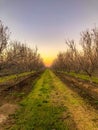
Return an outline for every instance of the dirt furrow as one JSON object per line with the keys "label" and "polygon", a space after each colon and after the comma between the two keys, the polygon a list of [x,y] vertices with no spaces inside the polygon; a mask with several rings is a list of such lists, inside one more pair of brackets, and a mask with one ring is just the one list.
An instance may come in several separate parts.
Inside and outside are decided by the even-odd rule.
{"label": "dirt furrow", "polygon": [[[96,110],[88,104],[85,101],[79,94],[71,89],[70,90],[70,86],[65,85],[67,84],[61,83],[60,83],[61,81],[60,82],[58,78],[55,80],[58,80],[58,82],[55,82],[55,86],[59,86],[56,88],[59,90],[55,90],[59,92],[58,94],[60,98],[59,97],[59,101],[56,102],[59,102],[63,100],[63,104],[67,105],[68,108],[76,124],[78,130],[98,130],[98,111]],[[61,90],[61,86],[60,84],[62,84],[63,91]],[[62,96],[62,100],[61,98]]]}
{"label": "dirt furrow", "polygon": [[25,78],[26,79],[22,79],[22,81],[17,82],[10,86],[6,86],[4,90],[3,88],[0,94],[0,130],[4,130],[4,128],[7,124],[8,128],[13,122],[13,120],[11,116],[9,116],[15,114],[15,111],[20,108],[19,104],[18,103],[22,100],[23,100],[24,97],[27,96],[32,89],[32,88],[35,83],[36,79],[38,79],[40,76],[42,72],[38,73],[37,73]]}
{"label": "dirt furrow", "polygon": [[[21,103],[21,107],[19,111],[17,112],[15,116],[16,118],[14,119],[13,117],[14,122],[10,122],[10,119],[7,125],[3,126],[5,129],[5,127],[9,129],[12,128],[12,130],[19,130],[17,129],[24,130],[33,130],[31,129],[40,130],[87,130],[98,130],[98,110],[93,107],[84,100],[77,92],[72,90],[70,86],[70,84],[63,83],[60,78],[59,78],[50,70],[46,70],[41,76],[39,80],[37,80],[36,85],[35,83],[34,87],[28,96],[24,98],[24,99]],[[1,114],[2,118],[4,117]]]}
{"label": "dirt furrow", "polygon": [[79,79],[77,79],[71,76],[66,75],[62,73],[56,73],[56,74],[63,82],[63,83],[67,84],[70,88],[71,89],[76,92],[84,99],[86,103],[92,106],[97,110],[98,110],[98,85],[94,84],[87,83],[86,81],[83,81]]}

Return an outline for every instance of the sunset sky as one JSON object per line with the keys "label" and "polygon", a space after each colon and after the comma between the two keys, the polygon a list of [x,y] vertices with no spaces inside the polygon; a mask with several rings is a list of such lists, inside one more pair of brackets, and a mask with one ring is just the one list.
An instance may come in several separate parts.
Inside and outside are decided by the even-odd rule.
{"label": "sunset sky", "polygon": [[17,39],[18,41],[25,42],[31,47],[34,48],[36,45],[38,48],[40,53],[44,60],[45,64],[49,66],[52,62],[53,60],[56,56],[59,51],[63,51],[66,50],[65,42],[65,38],[74,39],[78,42],[80,34],[80,32],[88,28],[91,28],[98,25],[98,0],[0,0],[0,20],[2,20],[4,24],[8,26],[11,32],[11,34],[10,39],[15,40]]}

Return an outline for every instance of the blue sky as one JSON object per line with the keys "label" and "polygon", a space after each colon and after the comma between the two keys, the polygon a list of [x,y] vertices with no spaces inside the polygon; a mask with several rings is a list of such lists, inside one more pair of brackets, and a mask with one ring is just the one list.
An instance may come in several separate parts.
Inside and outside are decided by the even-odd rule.
{"label": "blue sky", "polygon": [[16,39],[20,41],[28,43],[28,45],[32,47],[32,48],[37,45],[42,56],[45,60],[45,62],[49,62],[48,65],[55,58],[58,52],[66,50],[65,41],[66,38],[73,39],[75,39],[77,43],[78,42],[80,34],[80,32],[88,28],[92,28],[96,24],[97,27],[98,23],[98,0],[0,0],[0,18],[4,23],[4,24],[8,26],[11,32],[11,37],[9,37],[13,40]]}

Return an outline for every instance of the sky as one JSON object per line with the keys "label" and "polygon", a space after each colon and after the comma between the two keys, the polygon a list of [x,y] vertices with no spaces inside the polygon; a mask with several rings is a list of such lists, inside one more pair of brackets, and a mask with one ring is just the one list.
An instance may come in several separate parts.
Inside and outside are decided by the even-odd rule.
{"label": "sky", "polygon": [[0,0],[0,20],[2,20],[4,24],[5,25],[9,27],[11,34],[10,39],[13,40],[17,40],[25,43],[33,49],[36,45],[38,48],[39,52],[44,60],[44,61],[47,66],[51,65],[51,64],[53,60],[59,52],[64,51],[66,51],[65,39],[73,39],[78,43],[80,35],[80,32],[98,25],[98,0]]}

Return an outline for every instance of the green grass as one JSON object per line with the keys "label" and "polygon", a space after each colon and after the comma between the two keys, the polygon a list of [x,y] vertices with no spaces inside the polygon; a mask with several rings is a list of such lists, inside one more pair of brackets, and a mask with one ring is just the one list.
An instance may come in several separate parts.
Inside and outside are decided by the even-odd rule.
{"label": "green grass", "polygon": [[16,74],[2,77],[0,77],[0,83],[8,82],[14,80],[16,80],[20,78],[28,75],[33,73],[35,72],[23,72],[25,73]]}
{"label": "green grass", "polygon": [[[84,125],[86,129],[90,130],[93,129],[91,117],[86,117],[86,121],[87,119],[86,123],[84,119],[86,113],[85,112],[86,103],[78,94],[67,87],[54,73],[49,70],[46,70],[41,76],[39,80],[37,80],[32,90],[28,96],[24,98],[24,99],[20,104],[20,110],[15,114],[13,116],[15,120],[15,123],[11,126],[10,130],[76,130],[76,123],[78,119],[80,125],[78,126]],[[79,113],[80,113],[80,115],[76,115]],[[88,122],[91,121],[90,123]]]}
{"label": "green grass", "polygon": [[[65,72],[61,72],[66,74],[72,76],[74,76],[74,77],[82,79],[88,81],[90,80],[89,76],[85,74],[83,74],[72,72],[69,73]],[[93,76],[92,77],[92,82],[98,83],[98,78]]]}
{"label": "green grass", "polygon": [[[60,99],[60,103],[62,100],[62,105],[63,103],[68,107],[66,108],[70,111],[70,115],[68,115],[74,117],[74,120],[76,124],[76,127],[71,125],[72,130],[81,129],[81,125],[82,126],[85,126],[83,127],[82,128],[84,130],[84,129],[87,130],[93,130],[97,128],[97,122],[94,127],[94,125],[92,125],[92,117],[94,116],[93,109],[91,110],[89,109],[90,105],[89,107],[86,101],[85,103],[85,99],[84,101],[82,97],[81,99],[81,96],[78,95],[77,92],[73,91],[67,86],[57,77],[54,74],[53,78],[53,82],[56,87],[57,87],[57,91],[61,93],[60,95],[61,101]],[[95,116],[96,114],[96,118],[98,114],[96,112]],[[87,113],[84,111],[86,110],[88,111]],[[98,101],[96,101],[96,105],[98,102]],[[63,97],[62,99],[61,97],[62,95]],[[87,118],[86,115],[86,114],[87,114]],[[85,116],[85,120],[84,118]],[[95,123],[94,121],[93,123]]]}
{"label": "green grass", "polygon": [[14,118],[16,119],[15,125],[10,129],[13,130],[69,130],[68,125],[68,123],[66,123],[59,119],[62,117],[63,112],[66,112],[67,110],[67,108],[61,104],[59,105],[53,105],[51,97],[51,93],[54,92],[55,92],[56,87],[54,83],[53,82],[53,75],[54,75],[50,70],[46,70],[41,76],[41,77],[36,83],[31,93],[20,103],[21,107],[21,109],[16,113]]}

